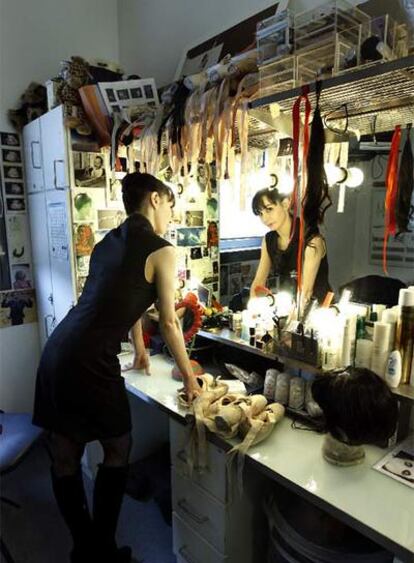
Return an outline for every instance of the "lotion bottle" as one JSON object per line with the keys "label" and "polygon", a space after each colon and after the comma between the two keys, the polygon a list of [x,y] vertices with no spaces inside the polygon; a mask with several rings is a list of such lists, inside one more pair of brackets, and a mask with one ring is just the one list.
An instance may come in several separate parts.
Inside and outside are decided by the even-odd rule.
{"label": "lotion bottle", "polygon": [[390,388],[396,388],[400,384],[402,372],[402,361],[401,354],[398,350],[394,350],[389,356],[385,373],[385,380]]}

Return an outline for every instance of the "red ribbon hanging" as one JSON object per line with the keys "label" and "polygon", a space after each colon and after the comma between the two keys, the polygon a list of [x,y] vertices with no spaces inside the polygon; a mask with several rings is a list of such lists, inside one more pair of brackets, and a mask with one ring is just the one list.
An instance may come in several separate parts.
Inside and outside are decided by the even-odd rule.
{"label": "red ribbon hanging", "polygon": [[396,235],[396,220],[395,209],[398,186],[398,171],[399,149],[401,138],[401,126],[397,125],[395,128],[391,143],[391,147],[388,160],[386,175],[385,217],[383,249],[383,269],[384,273],[388,274],[387,267],[387,247],[389,235]]}
{"label": "red ribbon hanging", "polygon": [[[294,236],[298,214],[300,219],[299,234],[299,240],[297,258],[297,288],[300,292],[302,285],[302,263],[304,240],[304,229],[303,214],[301,211],[301,206],[305,191],[306,185],[306,165],[309,147],[309,125],[311,109],[311,105],[308,97],[309,91],[309,85],[304,85],[301,90],[301,94],[297,99],[294,104],[292,112],[293,126],[293,170],[294,188],[292,198],[293,216],[290,239]],[[301,187],[300,191],[298,179],[299,171],[299,155],[300,133],[300,107],[303,100],[305,103],[305,118],[303,140],[303,145]]]}

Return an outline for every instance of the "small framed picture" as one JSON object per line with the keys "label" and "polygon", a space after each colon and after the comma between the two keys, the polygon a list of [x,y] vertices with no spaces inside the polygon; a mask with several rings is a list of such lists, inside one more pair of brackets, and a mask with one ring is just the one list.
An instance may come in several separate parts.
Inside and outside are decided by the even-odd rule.
{"label": "small framed picture", "polygon": [[121,89],[117,91],[118,100],[128,100],[130,96],[129,97],[129,93],[128,89]]}
{"label": "small framed picture", "polygon": [[1,145],[15,147],[20,146],[20,142],[19,137],[18,135],[14,133],[2,132],[0,135]]}
{"label": "small framed picture", "polygon": [[73,160],[75,185],[79,187],[106,187],[106,172],[105,159],[104,155],[100,153],[84,152],[73,152]]}
{"label": "small framed picture", "polygon": [[16,179],[21,180],[23,177],[23,170],[21,167],[15,166],[4,165],[4,175],[6,179]]}
{"label": "small framed picture", "polygon": [[15,182],[5,182],[5,191],[6,195],[16,196],[20,196],[24,195],[24,187],[23,183]]}
{"label": "small framed picture", "polygon": [[9,149],[2,149],[2,158],[4,163],[20,163],[22,162],[21,157],[21,153],[19,150]]}
{"label": "small framed picture", "polygon": [[131,98],[142,98],[142,89],[140,88],[133,88],[130,90]]}
{"label": "small framed picture", "polygon": [[116,102],[116,99],[115,94],[113,89],[107,89],[105,90],[109,101],[112,103],[112,102]]}
{"label": "small framed picture", "polygon": [[116,209],[110,209],[99,210],[99,208],[97,212],[98,222],[98,230],[108,230],[113,229],[117,227],[124,221],[126,216],[124,211]]}
{"label": "small framed picture", "polygon": [[153,89],[151,85],[145,85],[144,88],[145,97],[153,99],[154,97],[154,93]]}
{"label": "small framed picture", "polygon": [[7,197],[6,200],[6,205],[7,211],[12,212],[20,212],[25,211],[26,207],[24,198],[13,198]]}

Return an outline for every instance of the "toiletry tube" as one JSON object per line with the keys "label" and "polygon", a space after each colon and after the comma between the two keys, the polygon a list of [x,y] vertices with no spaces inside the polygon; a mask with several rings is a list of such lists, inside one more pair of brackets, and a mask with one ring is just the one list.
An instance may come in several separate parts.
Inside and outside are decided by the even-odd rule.
{"label": "toiletry tube", "polygon": [[390,325],[389,350],[390,353],[394,349],[395,341],[396,326],[398,318],[398,314],[392,309],[386,309],[383,313],[381,322],[386,323]]}
{"label": "toiletry tube", "polygon": [[385,380],[389,387],[393,388],[397,388],[401,382],[402,368],[402,361],[400,352],[397,350],[393,350],[389,356],[387,363],[385,374]]}
{"label": "toiletry tube", "polygon": [[378,374],[379,376],[384,377],[388,358],[389,355],[390,343],[391,325],[389,323],[375,322],[374,327],[372,352],[371,365],[371,370]]}
{"label": "toiletry tube", "polygon": [[269,402],[273,402],[276,388],[276,383],[279,372],[277,369],[269,368],[266,372],[264,383],[264,389],[263,393],[266,398]]}
{"label": "toiletry tube", "polygon": [[378,321],[382,321],[382,315],[383,313],[386,309],[386,305],[380,304],[374,304],[372,307],[372,312],[377,313],[378,319]]}
{"label": "toiletry tube", "polygon": [[402,363],[401,384],[408,384],[410,379],[411,363],[413,353],[414,333],[414,292],[409,289],[401,289],[399,293],[399,299],[400,313],[397,324],[395,344],[395,348],[401,352]]}
{"label": "toiletry tube", "polygon": [[414,386],[414,351],[413,349],[413,354],[411,364],[410,384],[412,386]]}
{"label": "toiletry tube", "polygon": [[352,315],[347,317],[345,321],[343,337],[342,354],[341,361],[341,365],[345,367],[352,365],[355,352],[356,331],[357,315]]}
{"label": "toiletry tube", "polygon": [[371,359],[373,344],[372,340],[364,339],[358,339],[356,344],[355,367],[362,368],[370,368],[371,364]]}

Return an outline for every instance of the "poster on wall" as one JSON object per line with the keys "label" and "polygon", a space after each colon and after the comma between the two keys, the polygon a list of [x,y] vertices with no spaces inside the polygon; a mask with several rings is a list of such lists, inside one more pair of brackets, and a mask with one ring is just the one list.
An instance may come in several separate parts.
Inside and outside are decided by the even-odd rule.
{"label": "poster on wall", "polygon": [[29,233],[27,219],[24,215],[14,214],[8,214],[6,218],[6,228],[8,236],[8,242],[10,261],[10,265],[27,263],[30,259],[29,248]]}
{"label": "poster on wall", "polygon": [[37,322],[37,315],[35,293],[33,289],[27,290],[10,291],[0,291],[0,328],[7,328],[12,326],[16,326],[24,324]]}
{"label": "poster on wall", "polygon": [[104,153],[97,153],[74,151],[72,154],[73,168],[74,182],[77,187],[106,187],[107,177],[107,172],[106,159]]}
{"label": "poster on wall", "polygon": [[183,53],[175,74],[175,81],[183,77],[203,71],[217,63],[228,54],[232,56],[252,48],[255,43],[255,36],[257,23],[282,11],[287,8],[288,0],[280,0],[267,8],[257,13],[214,36],[209,38],[207,37],[193,43],[186,48]]}

